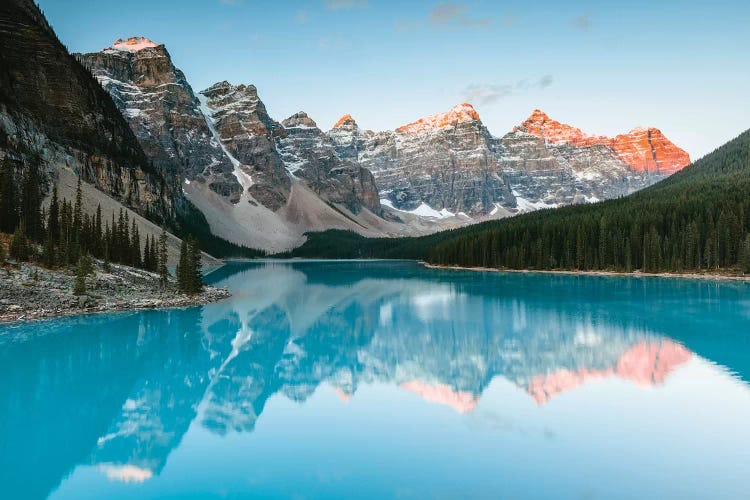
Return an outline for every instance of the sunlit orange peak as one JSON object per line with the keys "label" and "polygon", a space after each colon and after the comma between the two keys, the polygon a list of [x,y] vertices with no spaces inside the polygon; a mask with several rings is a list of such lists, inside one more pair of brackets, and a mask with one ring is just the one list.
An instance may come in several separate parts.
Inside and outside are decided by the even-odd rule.
{"label": "sunlit orange peak", "polygon": [[586,147],[598,145],[608,147],[614,151],[620,159],[634,170],[640,172],[656,172],[664,175],[668,175],[680,170],[690,163],[689,155],[666,138],[658,129],[651,127],[638,127],[625,134],[621,134],[613,138],[599,135],[589,135],[577,128],[554,120],[541,110],[535,109],[531,115],[514,130],[532,134],[554,143],[562,143],[569,144],[579,147]]}
{"label": "sunlit orange peak", "polygon": [[418,133],[433,129],[437,129],[456,125],[460,123],[475,121],[479,121],[480,117],[472,105],[468,103],[463,103],[455,106],[448,112],[425,117],[396,129],[398,132],[407,133]]}
{"label": "sunlit orange peak", "polygon": [[139,36],[137,37],[132,37],[125,39],[117,39],[109,49],[122,50],[133,52],[139,51],[146,48],[159,46],[158,44],[143,36]]}
{"label": "sunlit orange peak", "polygon": [[345,124],[352,124],[352,126],[355,122],[353,118],[350,114],[346,114],[340,118],[334,125],[333,128],[338,128],[344,125]]}

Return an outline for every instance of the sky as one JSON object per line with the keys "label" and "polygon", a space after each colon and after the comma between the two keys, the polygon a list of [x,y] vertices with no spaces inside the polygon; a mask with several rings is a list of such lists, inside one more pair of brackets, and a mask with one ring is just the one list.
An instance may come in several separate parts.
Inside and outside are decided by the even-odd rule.
{"label": "sky", "polygon": [[366,0],[127,0],[37,0],[52,26],[71,52],[101,51],[119,37],[144,36],[166,45],[176,66],[183,70],[196,93],[221,80],[255,85],[271,116],[280,121],[298,111],[306,111],[324,131],[330,128],[342,114],[350,113],[362,129],[389,130],[427,115],[443,112],[464,101],[472,103],[493,135],[502,136],[539,108],[553,118],[595,134],[617,135],[638,126],[654,126],[697,159],[750,127],[750,3],[746,0],[577,1],[543,0],[478,0],[461,2]]}

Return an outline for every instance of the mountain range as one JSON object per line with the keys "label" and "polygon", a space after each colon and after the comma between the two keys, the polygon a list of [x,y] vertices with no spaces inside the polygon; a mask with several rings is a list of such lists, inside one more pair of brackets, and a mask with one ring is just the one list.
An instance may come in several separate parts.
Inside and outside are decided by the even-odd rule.
{"label": "mountain range", "polygon": [[203,212],[213,233],[234,243],[276,252],[300,246],[307,232],[344,228],[369,237],[413,236],[550,207],[590,202],[622,196],[650,185],[690,163],[689,157],[655,128],[638,128],[614,138],[587,135],[575,128],[555,121],[539,110],[503,137],[492,136],[471,104],[462,103],[443,113],[423,118],[390,131],[361,130],[352,115],[345,115],[328,131],[324,131],[303,110],[279,122],[270,116],[255,86],[219,82],[197,93],[173,62],[167,48],[144,37],[122,38],[100,52],[75,55],[110,95],[155,166],[181,185],[185,196]]}
{"label": "mountain range", "polygon": [[[32,0],[9,0],[0,9],[1,78],[0,97],[0,159],[11,161],[19,176],[31,163],[43,165],[42,193],[48,196],[54,183],[65,198],[73,199],[76,176],[85,180],[83,208],[92,214],[97,205],[126,208],[144,235],[155,235],[163,225],[178,235],[198,234],[204,247],[224,256],[246,246],[273,253],[291,250],[303,244],[310,233],[334,229],[351,231],[367,237],[418,236],[535,210],[620,197],[648,186],[690,164],[689,156],[654,128],[639,128],[613,138],[589,135],[552,119],[539,110],[504,136],[492,136],[471,104],[461,103],[446,111],[384,132],[361,129],[351,115],[344,115],[330,131],[323,130],[303,110],[279,122],[270,116],[255,86],[221,81],[198,93],[175,65],[166,47],[143,37],[120,39],[99,52],[70,55]],[[170,240],[173,254],[179,240]]]}

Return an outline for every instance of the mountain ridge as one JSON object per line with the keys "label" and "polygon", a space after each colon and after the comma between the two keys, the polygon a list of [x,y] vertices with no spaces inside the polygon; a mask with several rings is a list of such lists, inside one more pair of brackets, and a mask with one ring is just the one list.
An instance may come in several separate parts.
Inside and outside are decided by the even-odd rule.
{"label": "mountain ridge", "polygon": [[[258,246],[270,251],[286,250],[305,241],[305,229],[298,210],[290,211],[292,184],[302,182],[319,200],[301,211],[320,210],[321,203],[334,207],[333,219],[319,218],[314,230],[339,228],[373,236],[418,235],[540,209],[596,201],[625,195],[652,184],[688,161],[686,154],[661,166],[661,147],[677,147],[650,128],[645,130],[645,140],[639,136],[617,142],[577,131],[569,141],[551,141],[528,121],[500,138],[492,135],[471,103],[459,103],[445,112],[423,117],[390,131],[361,130],[351,114],[344,114],[329,131],[322,131],[311,117],[302,111],[280,122],[269,116],[255,86],[220,81],[201,92],[194,92],[182,73],[173,63],[165,47],[145,37],[121,38],[101,52],[81,55],[111,94],[148,151],[173,171],[190,199],[205,211],[222,204],[257,204],[264,220],[275,219],[289,239],[279,247],[274,237],[257,238],[257,228],[251,227],[260,216],[245,215],[236,224],[247,226],[246,236],[230,230],[231,222],[216,219],[236,210],[226,207],[206,216],[213,230],[239,244]],[[165,113],[150,116],[106,79],[115,58],[129,58],[132,76],[126,83],[142,89],[157,83],[159,93],[152,108],[165,108]],[[191,115],[196,125],[183,118],[168,121],[170,102],[179,102],[180,88],[185,92],[184,105],[174,107],[183,116]],[[132,62],[153,52],[165,58],[164,68],[157,68],[150,56],[146,69]],[[646,147],[656,167],[634,168]],[[363,207],[376,218],[353,221]],[[202,191],[204,182],[218,197]],[[199,143],[206,153],[193,154]],[[160,79],[160,72],[175,77]],[[167,131],[161,123],[174,125]]]}

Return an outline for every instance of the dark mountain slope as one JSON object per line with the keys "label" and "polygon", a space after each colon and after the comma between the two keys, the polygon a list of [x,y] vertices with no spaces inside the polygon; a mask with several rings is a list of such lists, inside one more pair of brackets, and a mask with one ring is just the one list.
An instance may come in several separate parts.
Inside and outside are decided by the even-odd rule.
{"label": "dark mountain slope", "polygon": [[32,162],[43,168],[48,182],[55,169],[65,166],[82,175],[84,179],[126,204],[144,213],[147,208],[156,219],[167,220],[171,211],[170,189],[153,169],[135,137],[109,96],[89,73],[68,52],[55,35],[37,6],[31,0],[5,0],[0,6],[0,150],[14,161],[20,170]]}
{"label": "dark mountain slope", "polygon": [[10,162],[17,186],[30,170],[40,172],[40,194],[48,194],[62,169],[69,170],[125,206],[168,228],[180,236],[191,234],[199,238],[204,250],[221,255],[242,256],[256,256],[256,252],[229,243],[211,234],[205,218],[184,196],[176,178],[164,176],[154,168],[125,119],[109,95],[92,75],[61,43],[35,3],[30,0],[4,0],[0,5],[0,162]]}

